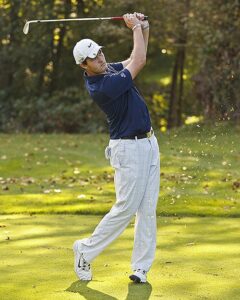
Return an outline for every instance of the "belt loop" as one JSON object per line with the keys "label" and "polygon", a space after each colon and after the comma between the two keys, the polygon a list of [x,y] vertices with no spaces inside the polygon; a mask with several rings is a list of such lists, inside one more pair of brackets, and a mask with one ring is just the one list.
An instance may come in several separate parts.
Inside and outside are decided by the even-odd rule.
{"label": "belt loop", "polygon": [[137,137],[136,135],[135,138],[136,142],[138,138]]}

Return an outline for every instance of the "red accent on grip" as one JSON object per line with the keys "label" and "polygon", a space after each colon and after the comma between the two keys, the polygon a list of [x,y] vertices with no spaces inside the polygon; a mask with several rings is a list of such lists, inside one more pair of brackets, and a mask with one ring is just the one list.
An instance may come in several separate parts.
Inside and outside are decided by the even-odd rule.
{"label": "red accent on grip", "polygon": [[110,19],[115,20],[123,20],[123,17],[121,16],[119,17],[113,17]]}

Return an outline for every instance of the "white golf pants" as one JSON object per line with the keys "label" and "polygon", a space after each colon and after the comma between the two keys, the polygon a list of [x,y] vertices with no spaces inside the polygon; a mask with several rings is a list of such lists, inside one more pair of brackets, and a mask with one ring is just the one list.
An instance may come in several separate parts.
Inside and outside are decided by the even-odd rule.
{"label": "white golf pants", "polygon": [[158,142],[154,134],[149,138],[130,140],[119,139],[117,140],[110,140],[109,145],[106,149],[105,153],[115,171],[114,179],[116,195],[116,202],[111,209],[109,213],[105,215],[94,231],[91,237],[81,240],[84,258],[90,263],[100,252],[120,235],[129,223],[132,217],[136,214],[135,224],[134,245],[132,256],[132,270],[141,269],[148,271],[150,268],[154,258],[156,246],[156,208],[159,194],[160,174],[160,163]]}

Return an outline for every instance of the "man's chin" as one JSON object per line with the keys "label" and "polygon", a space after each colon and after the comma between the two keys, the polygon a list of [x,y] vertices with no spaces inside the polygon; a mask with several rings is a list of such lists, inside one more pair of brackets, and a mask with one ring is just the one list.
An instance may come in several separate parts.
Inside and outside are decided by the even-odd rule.
{"label": "man's chin", "polygon": [[103,66],[104,71],[108,70],[107,69],[107,65],[106,62]]}
{"label": "man's chin", "polygon": [[101,69],[100,73],[105,73],[107,70],[107,64],[104,64]]}

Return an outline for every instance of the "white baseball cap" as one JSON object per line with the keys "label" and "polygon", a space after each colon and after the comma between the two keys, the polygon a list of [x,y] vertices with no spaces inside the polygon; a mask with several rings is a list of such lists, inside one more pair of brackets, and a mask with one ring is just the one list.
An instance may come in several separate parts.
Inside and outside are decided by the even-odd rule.
{"label": "white baseball cap", "polygon": [[77,64],[81,64],[87,57],[91,58],[95,58],[97,56],[98,52],[102,47],[103,46],[99,46],[97,43],[90,39],[83,39],[76,43],[76,44],[73,50],[73,55]]}

